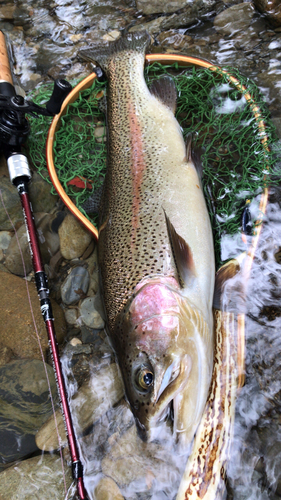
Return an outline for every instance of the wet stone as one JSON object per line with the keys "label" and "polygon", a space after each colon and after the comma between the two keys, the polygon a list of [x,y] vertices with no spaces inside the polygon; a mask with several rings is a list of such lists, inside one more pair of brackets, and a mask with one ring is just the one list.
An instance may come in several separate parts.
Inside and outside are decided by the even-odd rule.
{"label": "wet stone", "polygon": [[[2,346],[9,347],[18,358],[35,359],[43,360],[38,343],[32,316],[31,314],[29,300],[27,293],[27,286],[31,302],[33,313],[42,350],[45,357],[48,347],[48,341],[45,324],[42,317],[35,283],[28,283],[21,278],[10,273],[4,273],[0,270],[0,288],[1,306],[0,310],[1,342]],[[55,301],[51,300],[52,307],[55,320],[56,335],[59,343],[65,338],[66,331],[64,315],[62,310]]]}
{"label": "wet stone", "polygon": [[81,299],[81,295],[86,294],[88,289],[90,278],[88,270],[83,267],[79,266],[73,268],[70,273],[61,287],[61,296],[63,301],[66,305],[70,305],[76,303]]}
{"label": "wet stone", "polygon": [[166,450],[165,454],[161,454],[161,446],[156,443],[144,443],[137,435],[136,428],[134,424],[114,443],[109,452],[102,461],[102,472],[113,479],[117,483],[119,487],[124,487],[133,482],[134,488],[136,493],[142,493],[146,491],[148,483],[154,484],[154,492],[162,492],[167,485],[175,485],[176,480],[179,482],[182,472],[178,469],[184,465],[186,458],[182,457],[181,463],[177,464],[173,463],[175,459],[174,454]]}
{"label": "wet stone", "polygon": [[[83,384],[70,402],[71,409],[76,426],[77,432],[83,432],[97,421],[115,404],[123,398],[123,386],[115,363],[110,365],[103,367],[96,373],[92,374],[91,379]],[[55,431],[55,425],[54,416],[51,416],[38,432],[36,436],[36,440],[37,446],[41,449],[54,450],[58,448],[58,439]],[[56,416],[59,429],[63,429],[61,422],[63,419],[61,412],[57,411]],[[65,445],[66,441],[65,434],[61,432],[62,441]]]}
{"label": "wet stone", "polygon": [[58,230],[60,241],[61,253],[65,259],[69,260],[80,257],[88,247],[90,243],[92,238],[89,232],[80,224],[76,218],[69,213],[65,218]]}
{"label": "wet stone", "polygon": [[[8,231],[13,229],[13,225],[18,227],[24,222],[23,218],[22,209],[19,196],[16,188],[15,188],[7,177],[0,178],[0,183],[1,197],[4,201],[0,203],[0,230],[8,230]],[[6,211],[8,212],[10,218],[8,218]]]}
{"label": "wet stone", "polygon": [[124,498],[120,490],[117,485],[111,478],[105,477],[99,481],[99,482],[95,489],[95,496],[96,500],[124,500]]}
{"label": "wet stone", "polygon": [[89,327],[95,329],[103,329],[105,325],[105,323],[99,312],[95,309],[95,297],[89,297],[82,301],[82,302],[79,308],[81,318],[84,324]]}
{"label": "wet stone", "polygon": [[82,342],[85,344],[86,343],[100,343],[102,342],[99,335],[100,334],[100,330],[98,329],[90,329],[85,326],[82,326],[81,329]]}
{"label": "wet stone", "polygon": [[0,234],[0,249],[5,250],[8,248],[12,237],[11,233],[7,231],[1,231]]}
{"label": "wet stone", "polygon": [[[31,259],[29,243],[25,223],[17,231],[17,233],[11,238],[9,246],[6,252],[5,265],[10,272],[20,276],[24,276],[30,272],[32,268],[32,263]],[[50,226],[54,217],[44,213],[34,213],[35,226],[36,226],[41,255],[44,263],[48,263],[53,255],[59,250],[59,235],[52,231]],[[23,265],[22,259],[25,261]]]}
{"label": "wet stone", "polygon": [[75,325],[77,321],[77,311],[74,307],[73,309],[69,309],[65,310],[65,317],[67,324],[71,325]]}
{"label": "wet stone", "polygon": [[242,3],[230,7],[218,14],[214,20],[214,25],[217,31],[225,35],[232,35],[238,31],[242,31],[246,29],[251,25],[252,21],[255,11],[254,7],[252,3]]}
{"label": "wet stone", "polygon": [[144,14],[165,13],[172,13],[185,7],[187,3],[186,0],[173,0],[169,1],[165,0],[152,0],[148,2],[145,0],[137,0],[137,9],[142,11]]}
{"label": "wet stone", "polygon": [[277,27],[281,26],[281,7],[280,0],[253,0],[254,3],[258,10],[265,15],[268,20],[272,23],[272,25]]}
{"label": "wet stone", "polygon": [[14,357],[12,349],[9,348],[4,346],[2,348],[0,344],[0,366],[1,366],[5,365],[11,361]]}
{"label": "wet stone", "polygon": [[[162,24],[163,20],[162,17],[159,17],[155,19],[146,23],[142,24],[141,27],[142,30],[145,30],[150,34],[158,33]],[[129,29],[129,32],[136,32],[140,30],[140,26],[138,24],[133,27]]]}
{"label": "wet stone", "polygon": [[7,3],[3,5],[0,5],[0,18],[1,20],[8,21],[13,20],[15,9],[15,4],[13,3]]}
{"label": "wet stone", "polygon": [[24,500],[48,500],[61,499],[65,497],[64,480],[65,476],[66,488],[70,488],[72,482],[71,471],[64,461],[64,473],[63,473],[61,460],[60,456],[45,454],[24,461],[6,470],[1,473],[0,492],[0,500],[19,500],[24,498]]}
{"label": "wet stone", "polygon": [[215,6],[217,2],[214,0],[206,0],[200,1],[201,0],[190,3],[187,3],[184,9],[179,13],[176,13],[169,16],[163,16],[163,20],[161,24],[161,30],[165,30],[192,26],[193,24],[198,22],[198,20],[207,14],[211,11],[213,11]]}
{"label": "wet stone", "polygon": [[78,343],[74,344],[73,341],[75,339],[71,339],[73,340],[67,345],[65,349],[65,353],[70,353],[73,355],[77,355],[84,354],[88,355],[91,354],[92,350],[90,346],[86,345],[82,345],[81,342],[81,340],[79,344]]}
{"label": "wet stone", "polygon": [[17,234],[12,237],[8,248],[6,253],[5,260],[5,266],[10,272],[19,276],[23,276],[31,271],[32,267],[32,262],[30,252],[28,237],[25,224],[24,224],[17,230]]}
{"label": "wet stone", "polygon": [[14,360],[0,368],[0,398],[1,402],[0,409],[0,463],[4,464],[21,458],[31,453],[37,449],[34,437],[37,431],[52,413],[52,406],[49,393],[49,389],[46,377],[45,368],[46,367],[54,401],[56,402],[57,398],[57,392],[55,379],[53,369],[48,365],[44,365],[41,361],[35,360]]}
{"label": "wet stone", "polygon": [[53,195],[51,192],[51,184],[44,180],[40,175],[35,172],[33,174],[31,182],[29,184],[29,193],[30,199],[34,213],[39,212],[49,212],[53,209],[56,204],[58,200],[58,195]]}

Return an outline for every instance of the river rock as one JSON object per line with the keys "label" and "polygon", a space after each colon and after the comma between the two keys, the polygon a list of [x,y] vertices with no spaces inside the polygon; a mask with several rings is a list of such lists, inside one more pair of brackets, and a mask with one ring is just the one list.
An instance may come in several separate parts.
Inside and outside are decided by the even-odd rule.
{"label": "river rock", "polygon": [[[20,276],[24,276],[32,270],[32,263],[28,238],[25,224],[23,224],[17,231],[15,235],[11,239],[9,246],[6,252],[5,261],[5,265],[10,272]],[[60,242],[58,234],[56,232],[52,231],[51,224],[55,216],[40,212],[34,214],[35,226],[36,226],[42,261],[47,264],[50,260],[52,256],[56,254],[59,249]],[[23,265],[22,259],[25,261]]]}
{"label": "river rock", "polygon": [[89,273],[87,269],[81,266],[78,266],[73,268],[61,287],[61,296],[62,300],[66,305],[70,305],[76,303],[81,299],[81,295],[85,295],[88,289],[90,278]]}
{"label": "river rock", "polygon": [[[42,360],[41,352],[39,348],[27,293],[28,289],[32,306],[35,322],[37,326],[41,347],[45,357],[48,347],[48,341],[46,329],[41,313],[36,287],[34,283],[29,283],[22,279],[9,273],[0,272],[0,290],[1,304],[0,313],[1,335],[1,346],[10,348],[15,356],[19,358],[34,359]],[[51,300],[53,312],[55,320],[55,326],[58,343],[61,343],[66,335],[66,328],[64,315],[62,310],[55,301]]]}
{"label": "river rock", "polygon": [[182,457],[177,465],[170,449],[161,448],[157,443],[144,443],[137,435],[136,427],[134,424],[128,431],[123,434],[112,447],[110,451],[102,461],[102,471],[105,475],[109,476],[121,487],[128,485],[134,481],[138,480],[138,484],[139,492],[144,491],[147,483],[153,483],[157,479],[159,489],[163,489],[167,484],[171,484],[180,479],[180,469],[184,464],[186,459]]}
{"label": "river rock", "polygon": [[[123,387],[116,364],[114,363],[105,367],[92,375],[90,381],[83,384],[71,401],[71,406],[73,417],[76,423],[75,428],[82,432],[93,424],[115,404],[122,398],[124,392]],[[36,435],[36,443],[38,448],[50,451],[57,449],[59,446],[57,435],[55,431],[56,427],[55,420],[52,415]],[[63,418],[59,410],[56,414],[57,418],[57,425],[59,429],[62,444],[66,444],[66,438],[63,423]]]}
{"label": "river rock", "polygon": [[33,210],[34,213],[39,212],[50,212],[55,206],[58,200],[58,195],[51,194],[51,184],[45,180],[38,174],[34,171],[31,181],[28,186],[29,190],[29,195]]}
{"label": "river rock", "polygon": [[265,15],[267,19],[271,22],[273,26],[277,27],[281,26],[281,5],[280,0],[253,0],[254,3],[258,10]]}
{"label": "river rock", "polygon": [[8,248],[12,237],[11,233],[8,231],[1,231],[0,234],[0,249],[5,250]]}
{"label": "river rock", "polygon": [[46,369],[53,398],[55,403],[57,399],[56,383],[53,369],[48,365],[44,366],[43,362],[36,360],[14,360],[0,368],[0,398],[1,402],[0,409],[0,463],[5,464],[23,457],[33,452],[37,449],[34,437],[36,433],[52,412],[52,407],[46,375]]}
{"label": "river rock", "polygon": [[65,319],[68,325],[76,325],[77,319],[78,318],[77,314],[77,310],[76,308],[72,308],[70,309],[66,309],[65,312]]}
{"label": "river rock", "polygon": [[95,489],[95,499],[98,500],[124,500],[124,498],[120,490],[117,485],[112,479],[108,477],[103,477],[99,482]]}
{"label": "river rock", "polygon": [[[162,25],[163,19],[162,17],[157,17],[159,18],[153,19],[154,20],[148,22],[141,25],[141,29],[144,30],[145,30],[150,34],[159,33],[161,25]],[[129,29],[129,32],[136,32],[140,30],[140,26],[138,25],[136,25]]]}
{"label": "river rock", "polygon": [[167,13],[172,13],[183,8],[188,4],[188,0],[173,0],[169,1],[163,0],[152,0],[148,2],[145,0],[137,0],[136,2],[138,11],[141,10],[144,14]]}
{"label": "river rock", "polygon": [[9,20],[13,20],[15,8],[16,8],[15,4],[11,3],[7,3],[5,4],[0,6],[0,19],[3,20],[7,21]]}
{"label": "river rock", "polygon": [[11,361],[14,357],[12,349],[9,348],[5,346],[3,347],[0,346],[0,366],[1,366],[5,365]]}
{"label": "river rock", "polygon": [[63,462],[64,474],[62,470],[62,464],[60,456],[46,454],[43,456],[37,456],[24,461],[6,470],[1,473],[0,490],[0,500],[49,500],[62,499],[66,497],[64,483],[65,479],[67,489],[71,486],[72,478],[70,468]]}
{"label": "river rock", "polygon": [[5,177],[0,178],[0,190],[1,194],[0,205],[0,230],[12,230],[14,226],[18,227],[23,224],[24,221],[23,216],[21,204],[18,192],[16,188],[12,184],[8,178],[4,176]]}
{"label": "river rock", "polygon": [[96,310],[95,305],[95,297],[88,297],[81,302],[79,309],[80,313],[80,316],[84,324],[90,328],[95,329],[103,329],[105,325],[105,323],[99,312]]}
{"label": "river rock", "polygon": [[25,224],[23,224],[17,231],[17,232],[11,239],[11,241],[6,253],[5,260],[5,265],[8,270],[12,273],[17,275],[22,276],[29,274],[32,269],[32,262],[30,252],[28,237]]}
{"label": "river rock", "polygon": [[[179,13],[177,12],[169,16],[162,16],[161,31],[165,30],[174,29],[181,27],[188,27],[193,25],[194,23],[198,23],[199,20],[211,11],[213,11],[216,4],[216,0],[195,0],[191,2],[186,2],[186,7]],[[146,4],[149,5],[149,3]]]}
{"label": "river rock", "polygon": [[[65,428],[64,420],[62,414],[61,409],[56,409],[55,415],[51,415],[37,433],[35,439],[36,444],[39,449],[46,451],[53,451],[57,449],[61,446],[65,446],[67,443],[67,438]],[[59,433],[59,438],[57,437]]]}
{"label": "river rock", "polygon": [[58,232],[60,240],[60,246],[62,255],[65,259],[70,260],[81,256],[87,248],[91,241],[91,236],[89,232],[81,225],[75,217],[68,213],[64,220],[59,228]]}
{"label": "river rock", "polygon": [[224,35],[232,35],[238,32],[242,32],[250,26],[254,15],[255,11],[254,5],[250,2],[248,3],[241,3],[230,7],[226,9],[216,16],[214,20],[214,26],[216,30]]}
{"label": "river rock", "polygon": [[42,260],[44,264],[48,264],[50,260],[59,250],[60,246],[60,242],[58,234],[58,229],[57,224],[60,224],[60,220],[62,222],[63,218],[59,217],[64,213],[60,212],[53,214],[39,212],[34,215],[36,225]]}

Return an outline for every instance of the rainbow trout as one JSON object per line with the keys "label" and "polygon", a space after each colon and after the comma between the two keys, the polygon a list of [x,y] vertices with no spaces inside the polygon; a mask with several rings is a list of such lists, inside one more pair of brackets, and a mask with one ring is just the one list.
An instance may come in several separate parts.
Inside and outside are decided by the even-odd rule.
{"label": "rainbow trout", "polygon": [[115,42],[97,58],[89,51],[82,51],[82,57],[99,62],[108,79],[107,96],[107,113],[108,151],[107,170],[100,210],[99,237],[99,262],[108,333],[117,356],[124,383],[126,396],[135,418],[140,437],[149,441],[155,434],[154,430],[168,415],[172,416],[175,436],[185,443],[190,442],[199,423],[207,398],[213,368],[213,330],[212,305],[215,271],[212,232],[200,181],[190,153],[190,144],[186,147],[179,124],[174,116],[177,96],[173,81],[169,76],[155,81],[149,90],[144,78],[145,51],[149,43],[149,37],[146,31],[127,35]]}

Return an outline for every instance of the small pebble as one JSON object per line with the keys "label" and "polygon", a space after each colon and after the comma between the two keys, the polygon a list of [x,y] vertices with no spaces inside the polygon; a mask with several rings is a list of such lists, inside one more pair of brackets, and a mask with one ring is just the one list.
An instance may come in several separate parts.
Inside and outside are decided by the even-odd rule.
{"label": "small pebble", "polygon": [[73,304],[77,302],[81,299],[81,295],[86,294],[89,284],[90,278],[88,270],[86,268],[79,266],[73,268],[61,287],[61,296],[64,303],[68,305]]}
{"label": "small pebble", "polygon": [[81,318],[84,324],[89,327],[95,329],[103,329],[105,325],[104,321],[97,310],[95,310],[95,297],[89,297],[82,301],[82,302],[79,309],[80,311]]}
{"label": "small pebble", "polygon": [[80,339],[76,338],[72,338],[70,342],[71,345],[73,346],[82,345],[82,341]]}
{"label": "small pebble", "polygon": [[67,324],[71,325],[75,325],[77,320],[77,310],[75,309],[68,309],[66,310],[65,311],[65,317]]}
{"label": "small pebble", "polygon": [[121,32],[117,30],[113,30],[107,33],[102,37],[104,41],[108,41],[110,42],[116,40],[120,37],[121,33]]}
{"label": "small pebble", "polygon": [[0,248],[1,250],[5,250],[8,248],[12,237],[10,232],[8,231],[1,231],[0,234]]}

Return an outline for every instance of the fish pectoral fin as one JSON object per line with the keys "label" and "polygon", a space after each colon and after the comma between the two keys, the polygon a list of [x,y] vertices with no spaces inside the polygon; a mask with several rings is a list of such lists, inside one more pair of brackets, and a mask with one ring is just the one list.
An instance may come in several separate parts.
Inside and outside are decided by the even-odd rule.
{"label": "fish pectoral fin", "polygon": [[177,92],[175,84],[173,79],[167,75],[153,81],[149,89],[152,95],[153,95],[157,98],[165,105],[175,114],[176,109],[177,97]]}
{"label": "fish pectoral fin", "polygon": [[166,221],[168,233],[177,269],[182,288],[183,287],[186,287],[192,283],[196,277],[195,266],[192,251],[189,246],[187,242],[177,233],[173,225],[164,210]]}
{"label": "fish pectoral fin", "polygon": [[216,274],[215,281],[215,286],[213,302],[213,308],[220,310],[221,308],[221,298],[223,291],[223,287],[226,281],[234,277],[240,270],[241,264],[247,252],[243,252],[238,258],[232,259],[222,266],[219,269]]}

